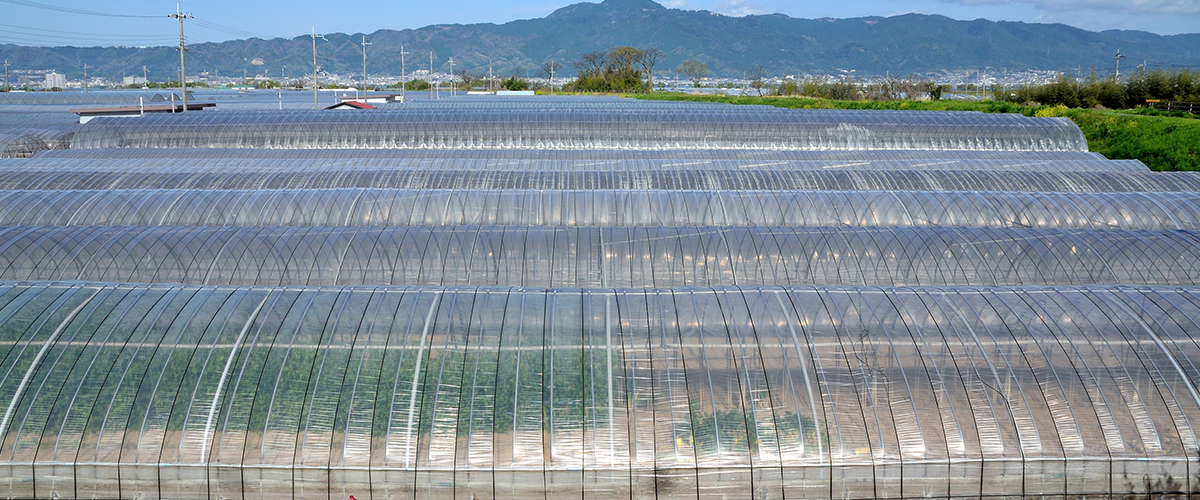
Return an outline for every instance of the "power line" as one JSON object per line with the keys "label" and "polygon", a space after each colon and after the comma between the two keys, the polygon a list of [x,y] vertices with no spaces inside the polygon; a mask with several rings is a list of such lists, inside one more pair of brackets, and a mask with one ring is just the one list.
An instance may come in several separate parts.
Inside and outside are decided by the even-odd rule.
{"label": "power line", "polygon": [[[123,18],[154,19],[160,16],[118,14],[63,7],[26,0],[0,0],[2,2],[27,7],[84,15]],[[232,28],[208,21],[194,19],[193,22],[197,25],[207,29],[233,35],[247,37],[256,37],[265,39],[280,38],[277,36],[269,35]],[[137,35],[130,35],[137,38]]]}
{"label": "power line", "polygon": [[[13,28],[18,31],[11,31],[15,33],[21,30],[33,32],[41,32],[58,34],[79,35],[107,37],[134,38],[157,39],[164,39],[162,35],[111,34],[85,33],[76,31],[54,30],[13,25],[4,24],[0,23],[0,27]],[[10,31],[1,29],[0,31]],[[164,38],[170,38],[168,35]]]}
{"label": "power line", "polygon": [[184,31],[184,19],[193,18],[192,14],[183,13],[179,11],[179,4],[177,1],[177,12],[173,14],[168,14],[167,17],[176,18],[179,22],[179,30],[180,75],[182,106],[182,112],[187,112],[187,88],[186,77],[185,54],[186,49]]}
{"label": "power line", "polygon": [[46,44],[85,45],[156,45],[169,43],[172,39],[168,37],[161,37],[154,39],[131,40],[120,43],[116,40],[103,41],[96,38],[80,37],[73,37],[69,35],[42,35],[22,32],[0,28],[0,34],[5,34],[5,39],[15,40],[13,43]]}
{"label": "power line", "polygon": [[27,0],[0,0],[2,2],[22,6],[56,11],[76,14],[108,17],[127,18],[157,18],[160,16],[133,15],[117,14],[77,9],[44,4]]}

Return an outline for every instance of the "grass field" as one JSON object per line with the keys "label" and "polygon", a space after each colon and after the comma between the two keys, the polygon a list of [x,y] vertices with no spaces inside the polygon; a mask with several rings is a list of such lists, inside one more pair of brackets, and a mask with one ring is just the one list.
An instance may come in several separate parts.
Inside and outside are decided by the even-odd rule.
{"label": "grass field", "polygon": [[1042,106],[1034,107],[995,101],[968,102],[956,101],[835,101],[809,98],[777,97],[703,96],[661,93],[634,96],[641,99],[719,102],[738,104],[768,105],[793,109],[856,109],[977,111],[989,113],[1018,113],[1030,116],[1064,116],[1074,121],[1083,131],[1091,151],[1097,152],[1111,159],[1138,159],[1154,171],[1200,171],[1200,117],[1191,117],[1145,110],[1115,111]]}

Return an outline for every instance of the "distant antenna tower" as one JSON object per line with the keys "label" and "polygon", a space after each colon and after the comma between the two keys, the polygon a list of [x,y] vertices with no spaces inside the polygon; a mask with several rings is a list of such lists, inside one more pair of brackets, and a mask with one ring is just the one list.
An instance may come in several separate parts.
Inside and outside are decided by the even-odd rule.
{"label": "distant antenna tower", "polygon": [[174,14],[170,14],[166,17],[176,18],[179,22],[180,30],[180,44],[178,49],[180,54],[180,76],[182,107],[182,111],[187,111],[187,91],[186,78],[185,59],[184,55],[186,50],[184,32],[184,19],[189,18],[195,18],[190,14],[183,13],[179,11],[179,3],[177,0],[177,12]]}
{"label": "distant antenna tower", "polygon": [[402,43],[402,45],[400,54],[402,58],[402,67],[401,90],[401,102],[406,102],[406,88],[407,84],[405,74],[405,60],[404,56],[408,54],[408,53],[404,51],[404,47]]}
{"label": "distant antenna tower", "polygon": [[362,85],[363,89],[363,97],[366,98],[367,86],[366,46],[373,44],[365,42],[365,35],[362,36],[362,41],[363,69],[363,81]]}
{"label": "distant antenna tower", "polygon": [[318,68],[316,56],[316,39],[319,38],[326,41],[328,40],[322,35],[317,35],[315,32],[315,25],[312,32],[312,47],[313,69],[313,82],[314,110],[318,108]]}
{"label": "distant antenna tower", "polygon": [[1118,48],[1116,53],[1114,57],[1115,61],[1114,79],[1119,80],[1119,63],[1120,59],[1127,57],[1122,55],[1119,48]]}

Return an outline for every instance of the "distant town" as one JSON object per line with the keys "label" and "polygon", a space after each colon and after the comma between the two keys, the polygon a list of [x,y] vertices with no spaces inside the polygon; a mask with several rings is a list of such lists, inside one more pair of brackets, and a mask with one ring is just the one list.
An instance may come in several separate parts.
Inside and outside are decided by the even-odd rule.
{"label": "distant town", "polygon": [[[9,82],[13,90],[40,91],[58,90],[163,88],[178,84],[177,80],[167,80],[144,76],[126,76],[119,80],[99,76],[86,79],[71,78],[55,69],[14,71]],[[1001,68],[978,71],[956,70],[915,76],[948,86],[952,92],[984,91],[998,85],[1005,88],[1044,85],[1056,80],[1061,72],[1048,70],[1007,71]],[[217,75],[206,71],[188,77],[188,86],[237,89],[274,88],[298,90],[312,90],[312,78],[285,78],[267,73],[242,76]],[[825,75],[800,74],[768,77],[765,82],[775,87],[787,81],[826,77],[836,80],[856,80],[870,83],[888,75],[864,75],[851,70],[838,70]],[[323,73],[319,76],[321,88],[359,89],[363,87],[361,74],[343,74]],[[716,93],[733,93],[746,87],[751,81],[746,78],[707,77],[702,80],[701,86]],[[655,83],[660,89],[685,91],[694,88],[692,81],[670,72],[655,75]],[[431,73],[427,70],[416,70],[404,76],[407,81],[417,80],[446,85],[461,78],[446,72]],[[401,80],[400,75],[368,75],[366,88],[373,89],[396,88]],[[550,85],[550,79],[543,76],[519,75],[527,78],[531,84],[540,88]],[[570,73],[554,78],[553,84],[557,87],[575,78]],[[1082,81],[1086,74],[1068,75]],[[178,72],[176,68],[167,72],[174,75]]]}

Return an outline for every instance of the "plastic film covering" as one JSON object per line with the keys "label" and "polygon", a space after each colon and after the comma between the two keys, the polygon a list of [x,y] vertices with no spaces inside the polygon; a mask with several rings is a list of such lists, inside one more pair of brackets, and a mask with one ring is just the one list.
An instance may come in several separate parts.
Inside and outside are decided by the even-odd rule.
{"label": "plastic film covering", "polygon": [[1138,284],[1189,285],[1200,284],[1200,233],[1184,231],[1049,230],[946,227],[908,228],[665,227],[635,228],[568,228],[519,226],[375,227],[279,227],[20,226],[0,228],[0,280],[83,280],[88,281],[286,286],[354,285],[359,284],[442,286],[620,287],[643,288],[777,284],[860,285],[875,286]]}
{"label": "plastic film covering", "polygon": [[54,170],[3,168],[0,172],[0,190],[189,189],[233,190],[367,188],[486,190],[504,189],[545,190],[839,190],[998,191],[1054,192],[1159,192],[1200,191],[1200,172],[1128,173],[1102,172],[1047,172],[826,170],[821,171],[763,170],[686,170],[627,172],[599,171],[567,172],[409,170],[370,169],[366,170],[335,169],[307,172],[186,171],[174,173],[168,169],[137,172],[74,169]]}
{"label": "plastic film covering", "polygon": [[969,159],[947,160],[935,159],[865,160],[699,160],[661,159],[574,161],[542,160],[517,160],[470,158],[415,158],[409,159],[366,160],[350,159],[335,160],[325,159],[197,159],[50,161],[40,159],[24,168],[116,170],[130,172],[160,170],[206,169],[210,171],[283,171],[298,172],[335,169],[367,170],[375,169],[467,170],[474,171],[611,171],[694,170],[705,169],[720,170],[757,169],[766,168],[784,170],[868,169],[889,170],[933,170],[1052,171],[1149,172],[1148,168],[1137,160],[1085,160],[1039,161],[1000,159]]}
{"label": "plastic film covering", "polygon": [[913,150],[813,151],[724,149],[699,149],[666,151],[644,150],[460,149],[264,149],[242,148],[114,148],[110,149],[74,149],[46,151],[36,155],[39,160],[59,159],[116,160],[126,159],[209,160],[375,160],[474,159],[524,161],[586,162],[617,162],[629,160],[686,160],[695,161],[718,160],[751,161],[838,161],[861,162],[911,160],[953,162],[957,160],[983,160],[1021,162],[1037,166],[1062,161],[1076,162],[1137,161],[1133,160],[1109,160],[1098,153],[1079,151],[959,151]]}
{"label": "plastic film covering", "polygon": [[424,149],[270,149],[190,148],[174,149],[115,148],[101,149],[54,150],[35,155],[37,162],[30,162],[26,168],[96,168],[102,165],[118,169],[173,168],[202,165],[212,168],[236,167],[245,169],[378,168],[463,169],[467,164],[473,169],[502,170],[640,170],[758,168],[787,169],[865,169],[970,170],[1107,171],[1146,172],[1148,168],[1138,160],[1109,160],[1096,153],[1067,151],[954,151],[920,150],[809,151],[753,150],[540,150],[520,149],[498,150]]}
{"label": "plastic film covering", "polygon": [[0,104],[0,135],[31,136],[46,143],[39,148],[32,149],[33,154],[46,149],[67,149],[70,145],[70,140],[78,126],[78,117],[68,112],[64,109],[58,109],[54,112],[20,111],[12,110],[10,106]]}
{"label": "plastic film covering", "polygon": [[279,499],[378,498],[634,498],[651,491],[659,498],[780,498],[1051,497],[1141,492],[1143,483],[1173,479],[1184,492],[1196,489],[1197,441],[1200,292],[1195,288],[1113,287],[901,289],[875,288],[743,288],[659,290],[451,288],[257,288],[148,285],[12,283],[0,285],[3,363],[0,397],[6,409],[0,425],[0,489],[13,498]]}
{"label": "plastic film covering", "polygon": [[151,102],[156,95],[159,102],[165,98],[160,94],[152,94],[141,92],[101,92],[88,93],[76,92],[22,92],[0,93],[0,105],[7,107],[18,107],[22,105],[55,105],[59,106],[85,104],[105,104],[130,103],[135,104],[139,103],[139,98],[144,97],[146,102]]}
{"label": "plastic film covering", "polygon": [[1087,229],[1200,229],[1200,193],[1058,193],[918,191],[737,191],[599,190],[577,191],[543,190],[407,190],[354,188],[302,190],[176,190],[0,191],[0,225],[49,226],[119,225],[164,226],[447,226],[482,225],[588,227],[721,226],[843,226],[866,227],[939,226]]}
{"label": "plastic film covering", "polygon": [[1066,118],[1030,118],[1019,115],[948,112],[849,110],[770,110],[763,108],[704,106],[669,108],[619,108],[598,106],[584,109],[456,108],[433,109],[417,107],[361,113],[334,113],[311,111],[193,113],[180,116],[144,116],[136,120],[97,118],[82,126],[73,138],[72,148],[177,147],[260,148],[396,148],[448,149],[463,148],[501,149],[513,148],[580,149],[770,149],[795,150],[930,149],[958,150],[1087,151],[1087,143],[1080,129]]}
{"label": "plastic film covering", "polygon": [[46,150],[48,147],[45,141],[31,135],[20,135],[4,134],[0,133],[0,158],[6,159],[21,158],[28,158],[38,151]]}
{"label": "plastic film covering", "polygon": [[186,160],[174,159],[102,160],[51,160],[39,158],[22,167],[29,169],[85,169],[133,172],[161,170],[254,171],[283,171],[298,172],[337,169],[367,170],[376,169],[466,170],[475,171],[611,171],[696,170],[700,169],[727,170],[768,168],[782,170],[868,169],[891,170],[933,170],[1054,171],[1149,172],[1148,168],[1138,160],[1093,160],[960,159],[952,160],[935,158],[838,160],[729,160],[719,159],[691,160],[660,158],[613,160],[565,160],[458,158],[361,159],[235,159],[219,158]]}

